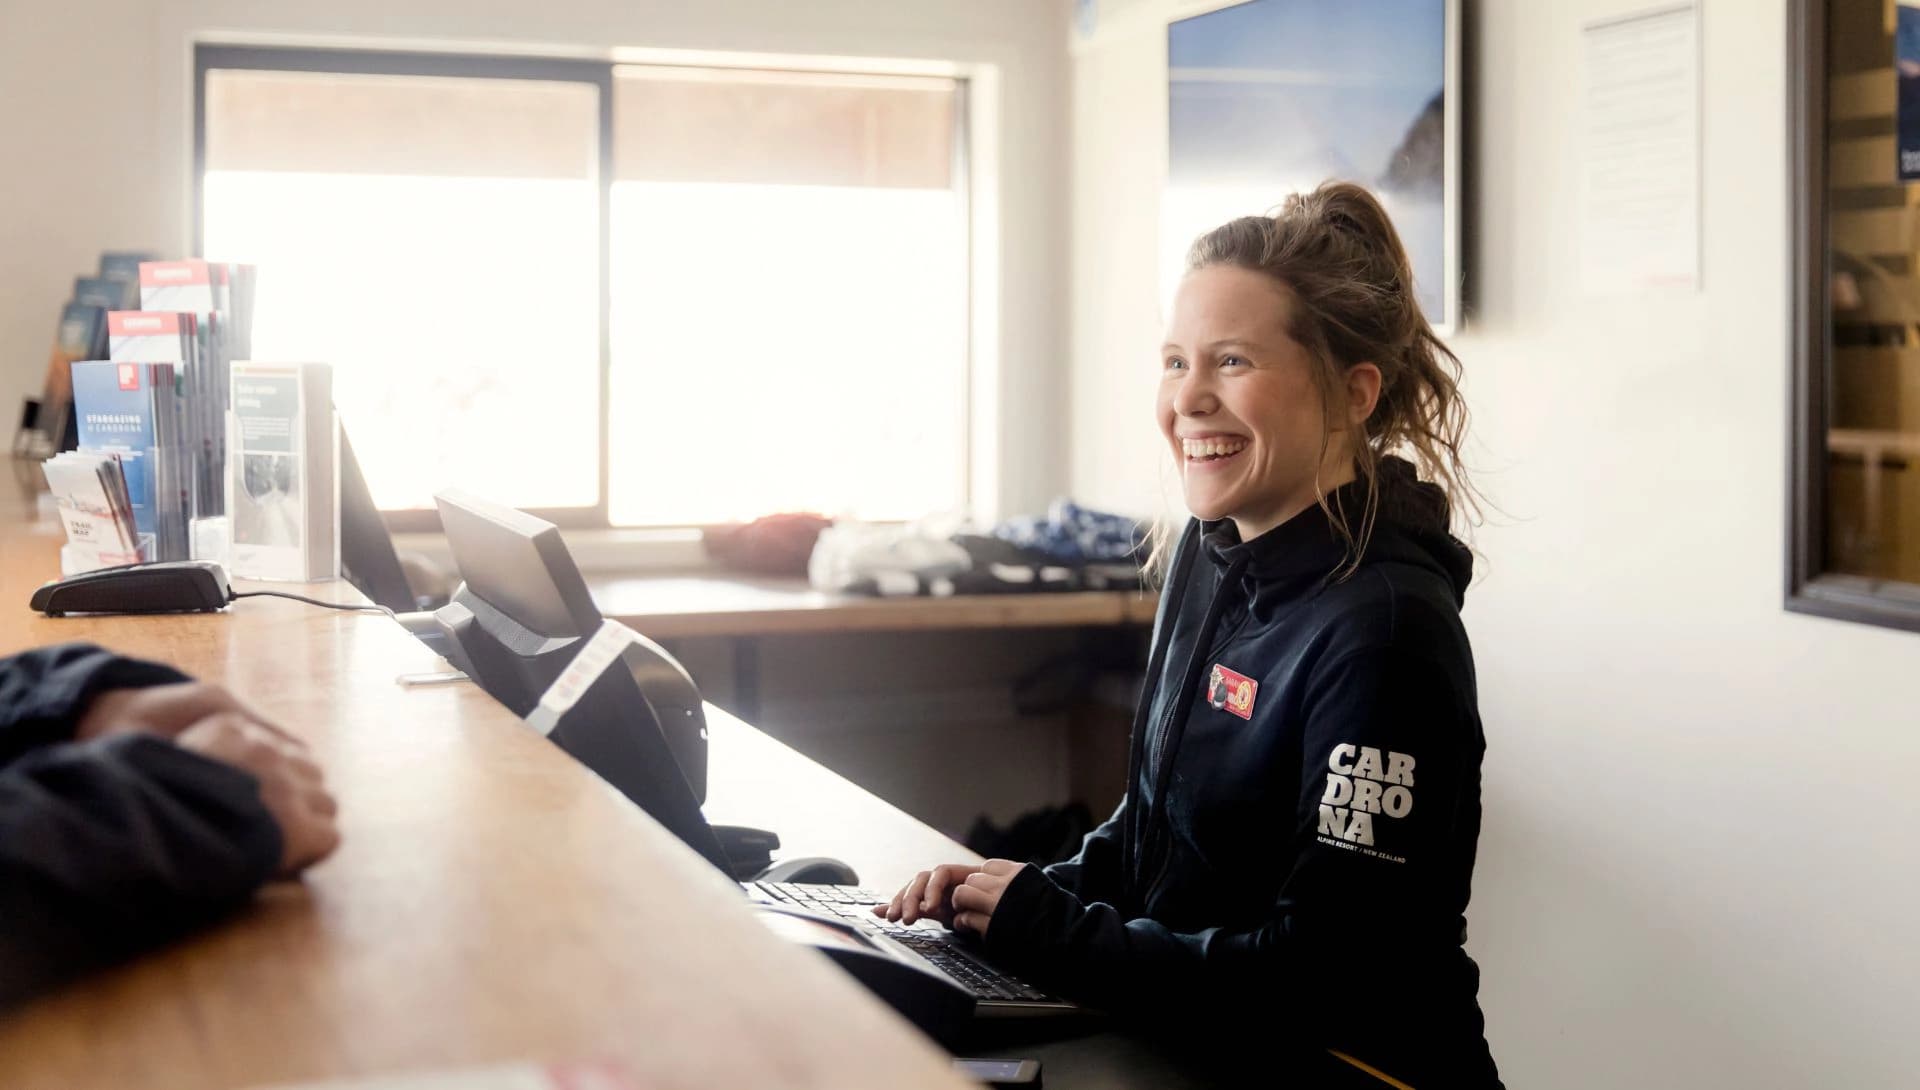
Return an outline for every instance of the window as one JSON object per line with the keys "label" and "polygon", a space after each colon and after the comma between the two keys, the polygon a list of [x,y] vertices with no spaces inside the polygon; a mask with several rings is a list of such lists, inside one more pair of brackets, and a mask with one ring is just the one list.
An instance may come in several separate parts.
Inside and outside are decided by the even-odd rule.
{"label": "window", "polygon": [[1794,0],[1795,57],[1789,119],[1792,135],[1795,261],[1788,607],[1799,611],[1920,630],[1920,9],[1873,0]]}
{"label": "window", "polygon": [[613,339],[610,515],[616,524],[722,521],[799,508],[878,519],[906,519],[965,504],[967,270],[965,209],[955,170],[956,88],[949,79],[624,66],[616,71],[612,251]]}
{"label": "window", "polygon": [[430,509],[432,492],[454,484],[569,525],[689,526],[801,509],[892,520],[968,504],[968,248],[963,81],[938,77],[397,54],[200,47],[199,141],[202,253],[261,266],[253,347],[260,358],[323,359],[336,365],[337,402],[382,509]]}

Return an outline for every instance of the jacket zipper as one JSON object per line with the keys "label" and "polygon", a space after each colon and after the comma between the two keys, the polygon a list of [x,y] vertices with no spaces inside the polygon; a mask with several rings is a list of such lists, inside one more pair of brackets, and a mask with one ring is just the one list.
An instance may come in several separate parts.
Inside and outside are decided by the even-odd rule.
{"label": "jacket zipper", "polygon": [[[1148,768],[1142,770],[1149,776],[1158,769],[1165,757],[1171,719],[1178,707],[1171,700],[1159,720],[1159,728],[1156,734]],[[1204,658],[1216,658],[1219,652],[1238,635],[1251,618],[1251,608],[1223,633],[1216,634],[1214,641]],[[1191,702],[1192,694],[1188,693],[1184,695],[1186,701]],[[1164,800],[1154,799],[1154,805],[1159,806]]]}
{"label": "jacket zipper", "polygon": [[1149,915],[1150,911],[1148,907],[1154,891],[1158,889],[1171,867],[1173,850],[1170,839],[1164,836],[1158,839],[1166,846],[1160,853],[1160,859],[1152,880],[1146,885],[1141,897],[1141,910],[1143,915]]}
{"label": "jacket zipper", "polygon": [[[1171,720],[1181,704],[1170,699],[1158,722],[1158,730],[1150,752],[1151,758],[1141,772],[1148,783],[1154,782],[1155,774],[1166,759]],[[1153,879],[1143,888],[1141,905],[1143,912],[1148,897],[1170,868],[1173,851],[1168,834],[1164,833],[1153,837],[1153,842],[1145,847],[1159,847],[1159,862]],[[1203,658],[1212,658],[1238,635],[1252,617],[1250,601],[1245,613],[1222,633],[1217,633]],[[1167,799],[1156,798],[1151,801],[1155,809],[1166,814]],[[1190,703],[1194,694],[1187,692],[1178,698]],[[1173,790],[1173,778],[1168,776],[1167,795]],[[1216,585],[1215,594],[1226,593],[1228,588]],[[1152,835],[1154,830],[1147,826],[1142,835]]]}

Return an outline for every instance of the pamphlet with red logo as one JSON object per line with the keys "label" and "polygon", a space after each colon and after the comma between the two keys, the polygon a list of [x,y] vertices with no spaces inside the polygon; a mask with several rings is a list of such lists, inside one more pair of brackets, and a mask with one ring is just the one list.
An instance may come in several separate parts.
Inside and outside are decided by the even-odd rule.
{"label": "pamphlet with red logo", "polygon": [[115,362],[188,364],[192,361],[196,348],[197,318],[191,313],[151,311],[112,311],[107,316],[109,358]]}
{"label": "pamphlet with red logo", "polygon": [[176,311],[203,314],[219,309],[216,300],[217,280],[216,268],[212,263],[202,260],[181,260],[177,261],[147,261],[138,265],[142,308],[151,311]]}
{"label": "pamphlet with red logo", "polygon": [[100,361],[81,361],[71,367],[79,446],[82,450],[119,455],[136,527],[141,534],[154,534],[155,560],[187,560],[187,506],[178,437],[179,415],[173,364]]}
{"label": "pamphlet with red logo", "polygon": [[120,462],[115,454],[78,451],[69,451],[54,455],[41,465],[73,549],[87,556],[95,567],[138,562],[139,539]]}
{"label": "pamphlet with red logo", "polygon": [[178,312],[195,319],[187,357],[182,360],[179,377],[187,415],[183,434],[193,457],[193,486],[196,518],[223,513],[226,454],[225,417],[230,404],[231,363],[251,357],[251,317],[254,277],[253,266],[193,259],[143,262],[139,265],[141,304],[146,312]]}

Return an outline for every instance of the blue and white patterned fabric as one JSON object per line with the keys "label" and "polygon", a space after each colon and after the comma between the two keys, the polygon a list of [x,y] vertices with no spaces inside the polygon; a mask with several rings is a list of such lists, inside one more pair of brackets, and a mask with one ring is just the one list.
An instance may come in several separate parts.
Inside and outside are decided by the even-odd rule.
{"label": "blue and white patterned fabric", "polygon": [[1019,547],[1041,554],[1058,563],[1069,565],[1096,563],[1137,562],[1144,553],[1145,528],[1133,519],[1082,507],[1065,498],[1054,500],[1045,517],[1021,516],[1006,521],[993,528],[994,536]]}

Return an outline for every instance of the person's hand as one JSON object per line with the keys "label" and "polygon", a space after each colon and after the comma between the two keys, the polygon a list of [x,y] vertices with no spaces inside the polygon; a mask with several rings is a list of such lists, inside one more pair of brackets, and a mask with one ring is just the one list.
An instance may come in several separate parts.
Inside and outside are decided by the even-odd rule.
{"label": "person's hand", "polygon": [[289,740],[292,736],[220,686],[194,681],[148,687],[113,689],[99,693],[89,702],[76,727],[75,740],[84,741],[121,734],[146,733],[171,739],[212,714],[235,713]]}
{"label": "person's hand", "polygon": [[1002,859],[990,859],[952,891],[949,899],[953,909],[951,925],[954,929],[970,931],[984,937],[1004,891],[1026,864]]}
{"label": "person's hand", "polygon": [[303,742],[234,711],[221,711],[205,717],[178,733],[173,741],[183,748],[243,770],[258,780],[261,800],[281,830],[283,848],[278,874],[288,878],[330,855],[341,841],[336,823],[337,804],[324,785],[322,773]]}
{"label": "person's hand", "polygon": [[953,909],[948,897],[953,888],[981,869],[977,866],[962,864],[944,864],[919,873],[889,903],[875,906],[872,912],[892,922],[900,922],[911,925],[923,916],[933,918],[951,927],[953,916]]}

